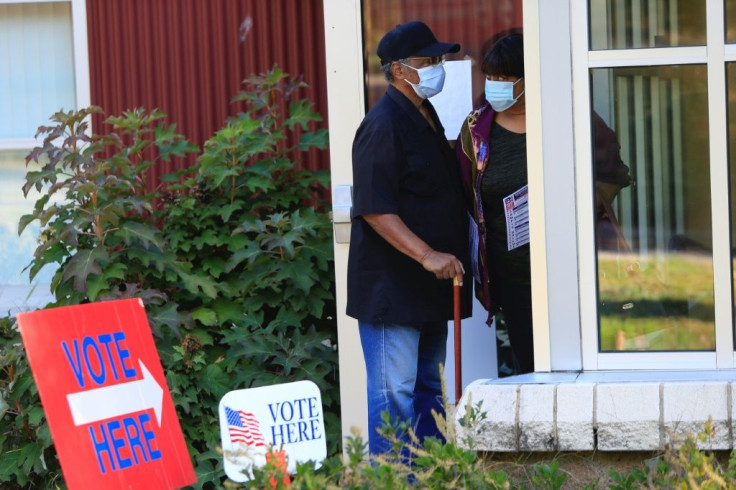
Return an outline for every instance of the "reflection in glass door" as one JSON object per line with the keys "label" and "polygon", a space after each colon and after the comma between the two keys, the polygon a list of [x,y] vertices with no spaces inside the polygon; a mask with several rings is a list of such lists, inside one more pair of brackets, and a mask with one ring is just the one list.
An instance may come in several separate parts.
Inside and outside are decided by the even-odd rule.
{"label": "reflection in glass door", "polygon": [[[601,352],[624,351],[673,351],[714,350],[715,344],[712,243],[706,69],[704,65],[591,69],[593,109],[614,132],[619,143],[621,160],[629,167],[631,185],[605,193],[600,185],[596,186],[596,201],[611,201],[610,211],[597,210],[597,243],[599,346]],[[599,145],[596,140],[594,156],[598,181],[606,179],[604,162],[611,162],[611,145]]]}
{"label": "reflection in glass door", "polygon": [[386,84],[379,60],[375,55],[376,47],[383,34],[398,24],[413,20],[420,20],[428,24],[438,39],[449,39],[461,45],[461,52],[447,56],[447,60],[471,59],[476,65],[473,70],[473,93],[478,95],[476,101],[482,101],[484,78],[478,67],[490,45],[489,40],[500,32],[522,26],[522,0],[495,0],[491,2],[476,0],[428,0],[405,2],[398,2],[394,0],[362,0],[363,24],[364,61],[366,77],[366,109],[370,108],[384,93]]}

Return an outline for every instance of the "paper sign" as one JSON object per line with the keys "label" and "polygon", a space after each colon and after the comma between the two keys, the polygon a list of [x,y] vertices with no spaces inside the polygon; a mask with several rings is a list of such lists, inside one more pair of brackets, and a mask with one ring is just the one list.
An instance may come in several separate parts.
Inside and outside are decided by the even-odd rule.
{"label": "paper sign", "polygon": [[219,405],[220,428],[225,472],[230,479],[239,483],[252,478],[251,468],[265,466],[267,449],[284,450],[288,460],[287,472],[295,473],[297,462],[315,461],[318,468],[326,457],[326,442],[324,428],[324,418],[319,388],[311,381],[296,382],[256,388],[231,391],[222,398]]}
{"label": "paper sign", "polygon": [[528,186],[526,185],[503,199],[504,208],[506,216],[507,238],[508,251],[516,248],[529,243],[529,227],[528,204]]}
{"label": "paper sign", "polygon": [[470,60],[461,60],[457,61],[448,61],[443,64],[446,74],[443,90],[429,100],[434,107],[445,130],[445,135],[448,140],[454,140],[458,137],[462,124],[472,110],[472,68]]}
{"label": "paper sign", "polygon": [[17,319],[31,369],[36,382],[66,483],[69,489],[122,489],[145,488],[172,489],[195,483],[195,475],[142,303],[138,298],[48,309],[18,314]]}

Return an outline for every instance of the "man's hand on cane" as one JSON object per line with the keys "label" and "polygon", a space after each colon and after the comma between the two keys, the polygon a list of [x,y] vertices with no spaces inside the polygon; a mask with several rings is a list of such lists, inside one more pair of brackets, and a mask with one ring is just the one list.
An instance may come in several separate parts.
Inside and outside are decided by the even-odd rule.
{"label": "man's hand on cane", "polygon": [[456,278],[461,286],[464,273],[464,269],[462,264],[454,255],[429,249],[423,256],[420,262],[423,267],[428,271],[436,275],[437,279],[451,279]]}

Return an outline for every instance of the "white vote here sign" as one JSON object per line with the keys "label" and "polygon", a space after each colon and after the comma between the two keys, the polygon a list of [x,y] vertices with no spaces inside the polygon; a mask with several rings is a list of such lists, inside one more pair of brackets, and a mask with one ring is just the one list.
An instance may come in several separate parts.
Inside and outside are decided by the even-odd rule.
{"label": "white vote here sign", "polygon": [[295,382],[249,389],[231,391],[222,398],[219,405],[220,428],[225,472],[231,480],[239,482],[247,481],[252,477],[251,468],[265,466],[267,449],[283,450],[287,457],[287,472],[295,473],[297,462],[315,461],[318,467],[326,457],[326,444],[324,428],[324,416],[319,388],[311,381]]}

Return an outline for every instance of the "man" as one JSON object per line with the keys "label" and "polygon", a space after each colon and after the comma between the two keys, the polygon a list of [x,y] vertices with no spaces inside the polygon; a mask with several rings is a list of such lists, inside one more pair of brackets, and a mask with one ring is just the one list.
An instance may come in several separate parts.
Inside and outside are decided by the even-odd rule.
{"label": "man", "polygon": [[[431,30],[422,22],[414,21],[396,26],[380,40],[377,50],[389,86],[386,93],[369,112],[357,130],[353,145],[354,196],[353,220],[348,271],[348,293],[347,314],[359,320],[360,337],[367,369],[370,453],[377,454],[388,451],[391,444],[378,434],[382,412],[387,410],[392,420],[410,421],[420,439],[429,436],[441,437],[431,413],[433,409],[442,415],[440,365],[445,363],[447,323],[453,316],[453,278],[461,284],[468,265],[468,218],[455,156],[444,135],[444,130],[432,105],[427,99],[442,90],[444,80],[443,55],[459,51],[459,44],[438,42]],[[463,314],[468,317],[470,310],[470,288],[463,288]]]}

